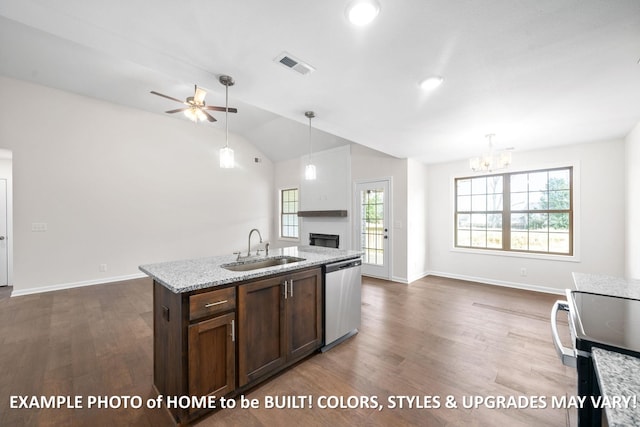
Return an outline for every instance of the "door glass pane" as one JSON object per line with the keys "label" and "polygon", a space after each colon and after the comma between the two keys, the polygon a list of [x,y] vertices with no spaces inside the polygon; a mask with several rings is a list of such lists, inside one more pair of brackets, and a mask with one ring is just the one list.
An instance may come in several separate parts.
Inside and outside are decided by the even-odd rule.
{"label": "door glass pane", "polygon": [[364,251],[363,262],[376,265],[384,265],[384,238],[385,234],[384,225],[384,190],[381,189],[361,191],[361,249]]}

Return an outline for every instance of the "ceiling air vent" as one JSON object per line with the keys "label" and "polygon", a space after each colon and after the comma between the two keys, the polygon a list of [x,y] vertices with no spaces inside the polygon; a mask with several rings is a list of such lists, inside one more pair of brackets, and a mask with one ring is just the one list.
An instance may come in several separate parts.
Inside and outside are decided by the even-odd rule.
{"label": "ceiling air vent", "polygon": [[306,75],[316,70],[315,68],[308,64],[300,60],[285,52],[283,52],[274,59],[274,61],[279,63],[287,68],[291,69],[303,75]]}

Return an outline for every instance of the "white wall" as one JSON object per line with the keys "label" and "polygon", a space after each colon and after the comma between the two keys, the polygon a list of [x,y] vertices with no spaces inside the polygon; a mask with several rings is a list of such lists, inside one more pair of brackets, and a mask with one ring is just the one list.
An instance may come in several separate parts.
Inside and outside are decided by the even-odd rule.
{"label": "white wall", "polygon": [[[248,231],[256,226],[267,240],[272,235],[273,190],[273,165],[247,141],[230,134],[230,145],[235,151],[237,168],[228,170],[218,168],[218,150],[224,143],[223,125],[198,124],[159,114],[153,114],[7,78],[0,78],[0,147],[13,151],[14,229],[14,294],[107,281],[139,275],[138,264],[230,253],[238,249],[246,250]],[[47,223],[47,232],[31,232],[31,225],[36,222]],[[38,105],[24,105],[23,99],[33,100]],[[99,272],[99,264],[107,264],[107,272]],[[254,156],[266,159],[259,163],[253,163]]]}
{"label": "white wall", "polygon": [[408,164],[407,215],[407,241],[408,245],[407,256],[407,267],[408,281],[411,282],[427,275],[429,271],[428,259],[429,257],[429,237],[427,232],[428,214],[428,170],[427,166],[415,160],[409,159]]}
{"label": "white wall", "polygon": [[[430,245],[429,262],[431,273],[441,275],[504,285],[559,292],[572,286],[571,271],[611,274],[619,276],[624,274],[625,208],[625,148],[623,140],[597,143],[574,145],[552,149],[527,152],[514,152],[514,161],[510,170],[524,170],[571,164],[577,164],[576,184],[577,216],[576,232],[578,239],[576,244],[577,258],[576,262],[462,252],[453,250],[453,177],[469,175],[468,162],[456,162],[429,166],[428,187],[429,196],[428,231]],[[526,278],[519,275],[522,267],[528,269]]]}
{"label": "white wall", "polygon": [[625,152],[626,166],[626,199],[627,203],[626,210],[626,251],[625,274],[627,278],[640,279],[640,165],[640,124],[639,122],[626,138],[625,142],[626,154]]}

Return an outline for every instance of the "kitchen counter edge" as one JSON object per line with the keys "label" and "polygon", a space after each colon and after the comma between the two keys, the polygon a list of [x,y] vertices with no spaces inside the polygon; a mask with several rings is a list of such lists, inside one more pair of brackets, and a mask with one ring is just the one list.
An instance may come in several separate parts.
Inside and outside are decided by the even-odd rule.
{"label": "kitchen counter edge", "polygon": [[607,417],[608,426],[636,426],[640,425],[640,407],[632,407],[633,403],[637,405],[637,401],[633,401],[634,397],[640,396],[640,381],[632,373],[640,371],[640,359],[635,357],[594,347],[592,350],[595,368],[597,374],[602,396],[608,397],[610,399],[614,397],[622,397],[630,399],[630,403],[625,407],[604,407]]}
{"label": "kitchen counter edge", "polygon": [[237,262],[236,255],[228,255],[182,260],[141,265],[137,268],[174,293],[183,293],[215,287],[258,278],[267,277],[293,271],[350,259],[356,259],[362,257],[363,251],[337,249],[311,246],[293,246],[270,251],[269,257],[290,256],[304,258],[304,261],[247,271],[232,271],[224,269],[220,265]]}

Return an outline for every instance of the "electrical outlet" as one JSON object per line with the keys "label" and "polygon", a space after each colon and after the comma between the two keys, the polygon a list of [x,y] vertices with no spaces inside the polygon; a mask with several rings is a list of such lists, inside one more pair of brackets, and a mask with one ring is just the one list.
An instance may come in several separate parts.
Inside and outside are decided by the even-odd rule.
{"label": "electrical outlet", "polygon": [[520,276],[527,276],[527,269],[525,268],[521,268],[520,271]]}
{"label": "electrical outlet", "polygon": [[99,267],[99,272],[106,272],[107,270],[107,264],[100,264]]}

